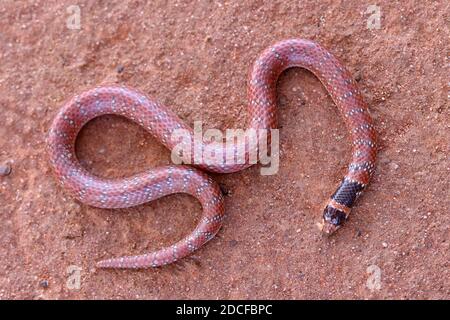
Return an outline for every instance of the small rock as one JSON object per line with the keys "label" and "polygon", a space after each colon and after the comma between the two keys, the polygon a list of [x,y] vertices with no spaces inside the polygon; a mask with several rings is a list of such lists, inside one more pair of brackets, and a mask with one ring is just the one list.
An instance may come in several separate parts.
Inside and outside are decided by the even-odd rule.
{"label": "small rock", "polygon": [[42,280],[41,282],[40,280],[39,286],[45,289],[46,288],[48,288],[49,284],[47,280]]}
{"label": "small rock", "polygon": [[288,100],[285,95],[281,94],[279,94],[278,97],[277,105],[281,106],[279,107],[284,107],[288,104]]}
{"label": "small rock", "polygon": [[116,68],[117,73],[119,73],[119,74],[123,72],[125,68],[123,65],[121,65],[117,66],[117,70]]}
{"label": "small rock", "polygon": [[383,248],[387,248],[388,246],[389,245],[385,242],[382,242],[382,244]]}
{"label": "small rock", "polygon": [[6,176],[10,174],[11,172],[11,166],[8,164],[3,164],[5,165],[0,165],[0,176]]}
{"label": "small rock", "polygon": [[356,82],[362,81],[361,80],[362,78],[361,71],[357,71],[355,74],[355,77],[354,78]]}

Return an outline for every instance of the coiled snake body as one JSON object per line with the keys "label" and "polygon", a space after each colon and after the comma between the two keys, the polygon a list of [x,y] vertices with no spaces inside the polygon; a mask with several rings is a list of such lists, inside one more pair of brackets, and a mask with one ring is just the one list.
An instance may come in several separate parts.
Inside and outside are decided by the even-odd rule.
{"label": "coiled snake body", "polygon": [[[76,156],[74,146],[76,138],[83,125],[95,117],[107,114],[121,115],[136,122],[151,133],[154,137],[172,151],[177,143],[170,138],[176,129],[184,129],[193,140],[194,131],[166,107],[136,90],[120,86],[102,86],[79,94],[65,104],[54,119],[48,138],[50,160],[58,179],[66,190],[83,203],[102,208],[121,208],[135,206],[174,193],[187,193],[199,199],[203,209],[202,218],[193,232],[172,246],[147,254],[105,260],[98,262],[97,266],[107,268],[138,268],[155,267],[171,263],[190,254],[212,238],[220,229],[224,216],[223,196],[218,185],[199,169],[222,173],[235,172],[250,166],[252,164],[230,164],[219,158],[216,163],[201,163],[196,165],[198,169],[182,165],[175,165],[151,169],[128,178],[118,179],[107,179],[95,176],[82,167]],[[255,62],[250,73],[248,87],[248,128],[261,129],[277,128],[276,101],[276,83],[281,72],[291,67],[301,67],[310,71],[320,79],[341,113],[353,143],[352,159],[347,173],[324,209],[321,227],[324,232],[330,234],[340,227],[347,218],[356,199],[366,186],[374,169],[376,150],[375,131],[366,105],[349,73],[336,58],[315,42],[299,39],[290,39],[275,44],[264,51]],[[247,154],[249,149],[236,143],[212,145],[224,155],[231,144],[233,151],[242,146]]]}

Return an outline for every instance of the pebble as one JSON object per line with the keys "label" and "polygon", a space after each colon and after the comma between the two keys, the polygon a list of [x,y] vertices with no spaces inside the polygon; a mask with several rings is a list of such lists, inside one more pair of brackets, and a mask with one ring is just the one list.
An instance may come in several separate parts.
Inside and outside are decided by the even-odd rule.
{"label": "pebble", "polygon": [[47,280],[42,280],[41,282],[40,280],[39,286],[43,288],[48,288],[49,284]]}
{"label": "pebble", "polygon": [[8,164],[2,164],[4,165],[0,165],[0,176],[6,176],[10,174],[11,172],[11,166]]}
{"label": "pebble", "polygon": [[387,248],[388,246],[389,245],[385,242],[382,242],[382,244],[383,248]]}
{"label": "pebble", "polygon": [[231,191],[229,189],[225,184],[221,183],[219,183],[219,186],[223,195],[226,196],[231,195]]}
{"label": "pebble", "polygon": [[230,240],[229,243],[231,247],[235,247],[238,243],[238,241],[234,239],[232,240]]}
{"label": "pebble", "polygon": [[400,166],[396,163],[392,162],[389,164],[389,167],[393,170],[397,170],[399,167]]}
{"label": "pebble", "polygon": [[281,107],[285,107],[287,105],[288,101],[288,100],[285,95],[279,94],[278,97],[278,101],[277,101],[279,106]]}

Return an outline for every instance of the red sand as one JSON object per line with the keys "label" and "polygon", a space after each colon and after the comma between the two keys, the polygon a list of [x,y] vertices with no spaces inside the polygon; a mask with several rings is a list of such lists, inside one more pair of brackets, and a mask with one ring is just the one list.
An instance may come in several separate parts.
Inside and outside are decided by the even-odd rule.
{"label": "red sand", "polygon": [[[316,299],[333,298],[450,298],[449,250],[450,166],[448,157],[450,136],[448,92],[448,3],[444,1],[378,1],[381,12],[381,29],[368,30],[366,9],[371,2],[351,1],[285,1],[281,3],[204,1],[194,3],[153,1],[151,6],[144,1],[77,1],[81,9],[81,30],[71,30],[66,27],[68,1],[3,1],[0,10],[0,111],[0,164],[11,163],[12,173],[0,178],[1,223],[0,228],[0,299],[113,298],[238,298]],[[354,209],[349,222],[332,238],[323,238],[316,228],[324,203],[344,173],[351,150],[338,112],[318,80],[305,70],[295,69],[286,72],[279,81],[281,160],[279,174],[261,177],[258,165],[237,174],[213,176],[231,192],[226,199],[227,220],[218,236],[194,255],[175,264],[155,270],[131,271],[94,270],[94,262],[102,258],[139,253],[172,243],[193,229],[201,213],[200,205],[188,195],[175,195],[128,210],[100,210],[80,204],[64,193],[53,177],[45,152],[45,135],[57,110],[73,94],[103,83],[117,83],[135,86],[169,106],[189,124],[200,119],[210,128],[244,127],[245,121],[247,70],[263,48],[289,36],[316,40],[338,56],[356,78],[370,107],[380,138],[379,162],[372,184]],[[78,157],[96,174],[111,177],[125,176],[169,162],[170,154],[139,126],[118,117],[106,116],[90,122],[82,132],[77,143]],[[72,265],[81,268],[80,289],[70,289],[67,268]],[[381,270],[380,289],[368,287],[376,275],[370,270]]]}

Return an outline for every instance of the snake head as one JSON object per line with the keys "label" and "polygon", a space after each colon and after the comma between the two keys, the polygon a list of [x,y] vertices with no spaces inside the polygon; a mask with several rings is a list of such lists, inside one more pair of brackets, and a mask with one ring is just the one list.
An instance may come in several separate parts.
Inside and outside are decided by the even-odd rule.
{"label": "snake head", "polygon": [[322,232],[323,232],[328,235],[330,235],[340,228],[344,222],[347,218],[347,216],[344,212],[333,207],[329,205],[327,205],[325,209],[324,208],[322,223],[318,225]]}

